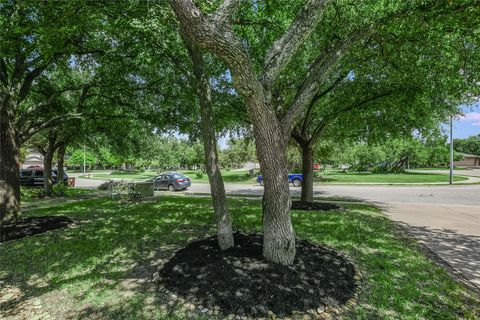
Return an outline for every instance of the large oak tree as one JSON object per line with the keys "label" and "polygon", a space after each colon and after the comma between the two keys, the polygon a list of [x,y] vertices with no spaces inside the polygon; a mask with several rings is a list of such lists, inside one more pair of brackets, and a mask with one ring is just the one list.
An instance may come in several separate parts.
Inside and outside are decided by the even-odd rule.
{"label": "large oak tree", "polygon": [[[171,4],[187,36],[200,47],[216,55],[226,63],[232,75],[234,88],[244,99],[253,127],[257,152],[265,183],[263,206],[264,247],[262,252],[267,260],[283,264],[292,264],[295,256],[295,238],[289,212],[291,202],[287,179],[286,150],[293,128],[299,117],[321,91],[324,84],[344,57],[357,45],[368,41],[377,29],[391,25],[391,21],[395,21],[401,30],[403,20],[415,14],[447,14],[453,10],[461,10],[468,13],[479,3],[473,1],[457,4],[447,1],[417,1],[387,4],[369,1],[353,5],[342,1],[334,3],[328,0],[309,0],[302,3],[295,1],[296,13],[283,20],[279,32],[275,33],[278,37],[268,44],[260,43],[265,50],[252,48],[254,44],[235,32],[235,21],[245,22],[243,13],[248,12],[253,15],[272,5],[269,1],[262,3],[234,0],[224,0],[213,13],[204,13],[190,0],[171,0]],[[284,75],[294,70],[295,75],[289,85],[295,89],[294,94],[285,97],[279,87],[285,80]],[[310,56],[299,55],[307,62],[300,68],[288,69],[295,62],[300,49],[309,50]],[[339,4],[344,6],[348,12],[356,12],[348,19],[337,15]],[[262,15],[260,19],[250,20],[253,24],[268,25],[267,15]],[[322,41],[310,41],[317,40],[319,34]],[[342,21],[339,25],[333,21]]]}

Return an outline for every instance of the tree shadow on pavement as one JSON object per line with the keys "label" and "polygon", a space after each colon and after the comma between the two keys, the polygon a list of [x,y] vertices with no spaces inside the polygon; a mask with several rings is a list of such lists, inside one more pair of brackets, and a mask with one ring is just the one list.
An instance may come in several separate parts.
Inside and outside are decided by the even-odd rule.
{"label": "tree shadow on pavement", "polygon": [[422,244],[424,245],[441,259],[448,265],[456,270],[472,284],[477,292],[480,292],[480,236],[465,235],[449,229],[435,229],[424,227],[409,225],[405,223],[398,223],[403,227]]}

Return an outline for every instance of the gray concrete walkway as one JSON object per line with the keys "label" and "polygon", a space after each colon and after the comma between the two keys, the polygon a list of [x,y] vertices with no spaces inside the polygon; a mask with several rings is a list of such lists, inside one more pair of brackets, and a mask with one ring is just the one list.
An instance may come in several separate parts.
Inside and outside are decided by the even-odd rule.
{"label": "gray concrete walkway", "polygon": [[[480,288],[480,185],[442,186],[355,186],[326,185],[314,187],[316,197],[332,197],[336,196],[354,198],[371,202],[381,206],[389,217],[406,227],[413,236],[453,267],[474,284]],[[263,195],[263,188],[255,185],[226,184],[227,193],[234,194]],[[209,184],[194,184],[189,192],[209,192]],[[299,195],[300,188],[291,188],[292,195]]]}

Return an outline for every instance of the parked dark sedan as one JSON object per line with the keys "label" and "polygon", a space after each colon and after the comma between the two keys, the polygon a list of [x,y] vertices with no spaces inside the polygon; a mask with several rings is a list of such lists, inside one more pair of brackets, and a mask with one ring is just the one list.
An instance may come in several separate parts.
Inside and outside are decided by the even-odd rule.
{"label": "parked dark sedan", "polygon": [[[21,186],[35,187],[43,187],[44,183],[44,169],[21,169],[19,173],[20,181]],[[52,169],[52,182],[57,184],[57,171]],[[65,173],[63,179],[65,185],[68,181],[68,177]]]}
{"label": "parked dark sedan", "polygon": [[154,189],[157,190],[170,190],[168,191],[184,190],[191,186],[191,179],[186,176],[182,174],[174,172],[166,172],[168,173],[163,173],[150,180],[154,183]]}

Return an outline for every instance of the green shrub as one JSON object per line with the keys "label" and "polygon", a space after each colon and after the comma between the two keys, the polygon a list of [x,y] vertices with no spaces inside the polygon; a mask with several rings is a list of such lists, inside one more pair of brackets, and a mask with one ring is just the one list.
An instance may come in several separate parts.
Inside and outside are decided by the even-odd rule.
{"label": "green shrub", "polygon": [[53,192],[57,195],[64,196],[66,192],[67,188],[68,190],[68,185],[63,183],[59,183],[61,184],[54,184],[52,188]]}
{"label": "green shrub", "polygon": [[23,200],[25,200],[42,198],[44,197],[43,188],[23,187],[21,187],[20,192],[22,201]]}
{"label": "green shrub", "polygon": [[296,166],[292,169],[291,173],[298,174],[302,173],[302,171],[301,167],[297,166]]}
{"label": "green shrub", "polygon": [[195,174],[198,179],[202,179],[204,177],[204,173],[201,171],[197,171]]}

